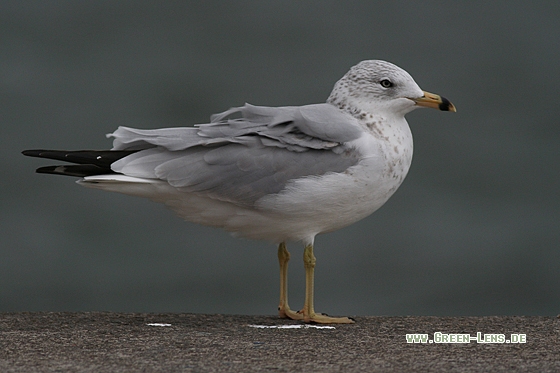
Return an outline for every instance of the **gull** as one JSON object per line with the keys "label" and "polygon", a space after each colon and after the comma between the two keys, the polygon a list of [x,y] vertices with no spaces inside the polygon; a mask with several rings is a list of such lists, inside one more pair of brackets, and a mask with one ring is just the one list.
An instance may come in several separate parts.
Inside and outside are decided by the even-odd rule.
{"label": "gull", "polygon": [[[238,236],[277,243],[280,272],[280,300],[278,309],[280,317],[317,323],[354,323],[350,317],[331,317],[314,310],[314,239],[319,234],[338,230],[370,215],[384,204],[403,182],[411,164],[413,149],[412,135],[404,115],[417,108],[424,107],[456,112],[454,105],[442,96],[422,91],[407,72],[391,63],[379,60],[365,60],[352,67],[335,85],[326,103],[298,106],[268,107],[246,104],[212,116],[210,122],[189,127],[165,128],[149,130],[121,127],[106,136],[114,138],[112,150],[91,151],[25,150],[24,155],[75,163],[37,168],[38,173],[67,175],[80,177],[77,183],[83,186],[147,198],[166,205],[187,221],[222,228]],[[304,307],[298,311],[291,310],[288,304],[288,264],[290,257],[286,244],[289,240],[300,242],[304,245],[303,257],[306,279]]]}

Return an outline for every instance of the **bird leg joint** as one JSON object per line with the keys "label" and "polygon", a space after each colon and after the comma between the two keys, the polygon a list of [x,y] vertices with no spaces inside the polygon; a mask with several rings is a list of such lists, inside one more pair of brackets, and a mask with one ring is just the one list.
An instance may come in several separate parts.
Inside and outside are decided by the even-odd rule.
{"label": "bird leg joint", "polygon": [[285,242],[281,242],[278,248],[278,258],[281,265],[286,263],[289,262],[290,258],[290,254],[287,249]]}
{"label": "bird leg joint", "polygon": [[316,259],[313,253],[313,245],[307,245],[304,250],[304,258],[303,256],[304,262],[304,267],[307,268],[314,268],[316,263]]}

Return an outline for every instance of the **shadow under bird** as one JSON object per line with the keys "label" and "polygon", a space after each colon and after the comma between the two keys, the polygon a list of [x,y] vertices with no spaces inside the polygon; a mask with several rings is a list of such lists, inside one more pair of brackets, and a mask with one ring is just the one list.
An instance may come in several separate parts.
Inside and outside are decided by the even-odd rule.
{"label": "shadow under bird", "polygon": [[[265,107],[246,104],[212,116],[210,123],[188,127],[147,130],[121,127],[107,137],[114,137],[112,150],[94,151],[25,150],[24,155],[70,162],[75,164],[41,167],[36,172],[80,177],[78,185],[147,198],[164,204],[188,221],[223,228],[238,236],[277,242],[280,268],[280,317],[319,323],[353,323],[349,317],[332,317],[315,312],[313,300],[315,257],[313,251],[314,238],[318,234],[340,229],[368,216],[384,204],[402,183],[411,165],[413,146],[412,136],[404,115],[417,108],[426,107],[456,112],[454,105],[441,96],[423,91],[406,71],[388,62],[377,60],[367,60],[355,65],[335,85],[326,103],[284,107]],[[290,255],[286,247],[286,241],[301,241],[304,246],[304,266],[306,274],[305,302],[301,311],[293,311],[288,305],[287,272]]]}

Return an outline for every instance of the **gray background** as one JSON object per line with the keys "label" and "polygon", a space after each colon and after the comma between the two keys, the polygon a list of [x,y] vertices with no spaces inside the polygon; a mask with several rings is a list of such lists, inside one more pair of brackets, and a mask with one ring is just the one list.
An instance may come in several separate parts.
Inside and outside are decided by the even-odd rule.
{"label": "gray background", "polygon": [[[386,59],[408,70],[422,88],[446,96],[459,108],[456,114],[420,109],[407,116],[415,138],[415,159],[405,183],[381,210],[351,227],[316,238],[316,309],[333,314],[382,315],[556,315],[560,310],[560,229],[558,95],[560,50],[558,21],[560,5],[552,2],[500,1],[487,2],[369,1],[284,1],[224,2],[4,1],[0,6],[0,280],[0,311],[60,311],[97,310],[139,312],[181,312],[275,314],[278,294],[278,274],[275,245],[231,238],[226,232],[183,222],[162,206],[141,199],[80,188],[69,178],[34,174],[34,168],[51,163],[21,156],[20,150],[34,148],[73,149],[104,149],[112,144],[103,136],[120,125],[147,128],[181,126],[206,122],[211,114],[245,103],[275,106],[324,102],[335,82],[353,65],[364,59]],[[295,309],[302,304],[304,280],[300,245],[291,245],[290,303]]]}

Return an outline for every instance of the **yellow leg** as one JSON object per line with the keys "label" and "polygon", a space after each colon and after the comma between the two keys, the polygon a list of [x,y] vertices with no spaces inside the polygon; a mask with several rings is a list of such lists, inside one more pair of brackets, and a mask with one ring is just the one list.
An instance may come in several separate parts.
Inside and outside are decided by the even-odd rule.
{"label": "yellow leg", "polygon": [[323,314],[319,314],[314,311],[314,306],[313,302],[314,296],[314,270],[316,262],[316,259],[313,253],[313,244],[309,244],[305,246],[303,260],[304,258],[304,264],[306,275],[306,288],[305,301],[303,311],[303,319],[305,322],[326,323],[324,324],[333,323],[354,323],[354,321],[347,317],[343,317],[337,318],[328,316]]}
{"label": "yellow leg", "polygon": [[290,254],[287,249],[285,242],[279,243],[278,252],[278,256],[280,268],[280,300],[278,308],[279,312],[279,316],[282,318],[288,318],[296,320],[303,320],[303,314],[296,312],[292,311],[289,307],[288,302],[288,263],[290,259]]}

